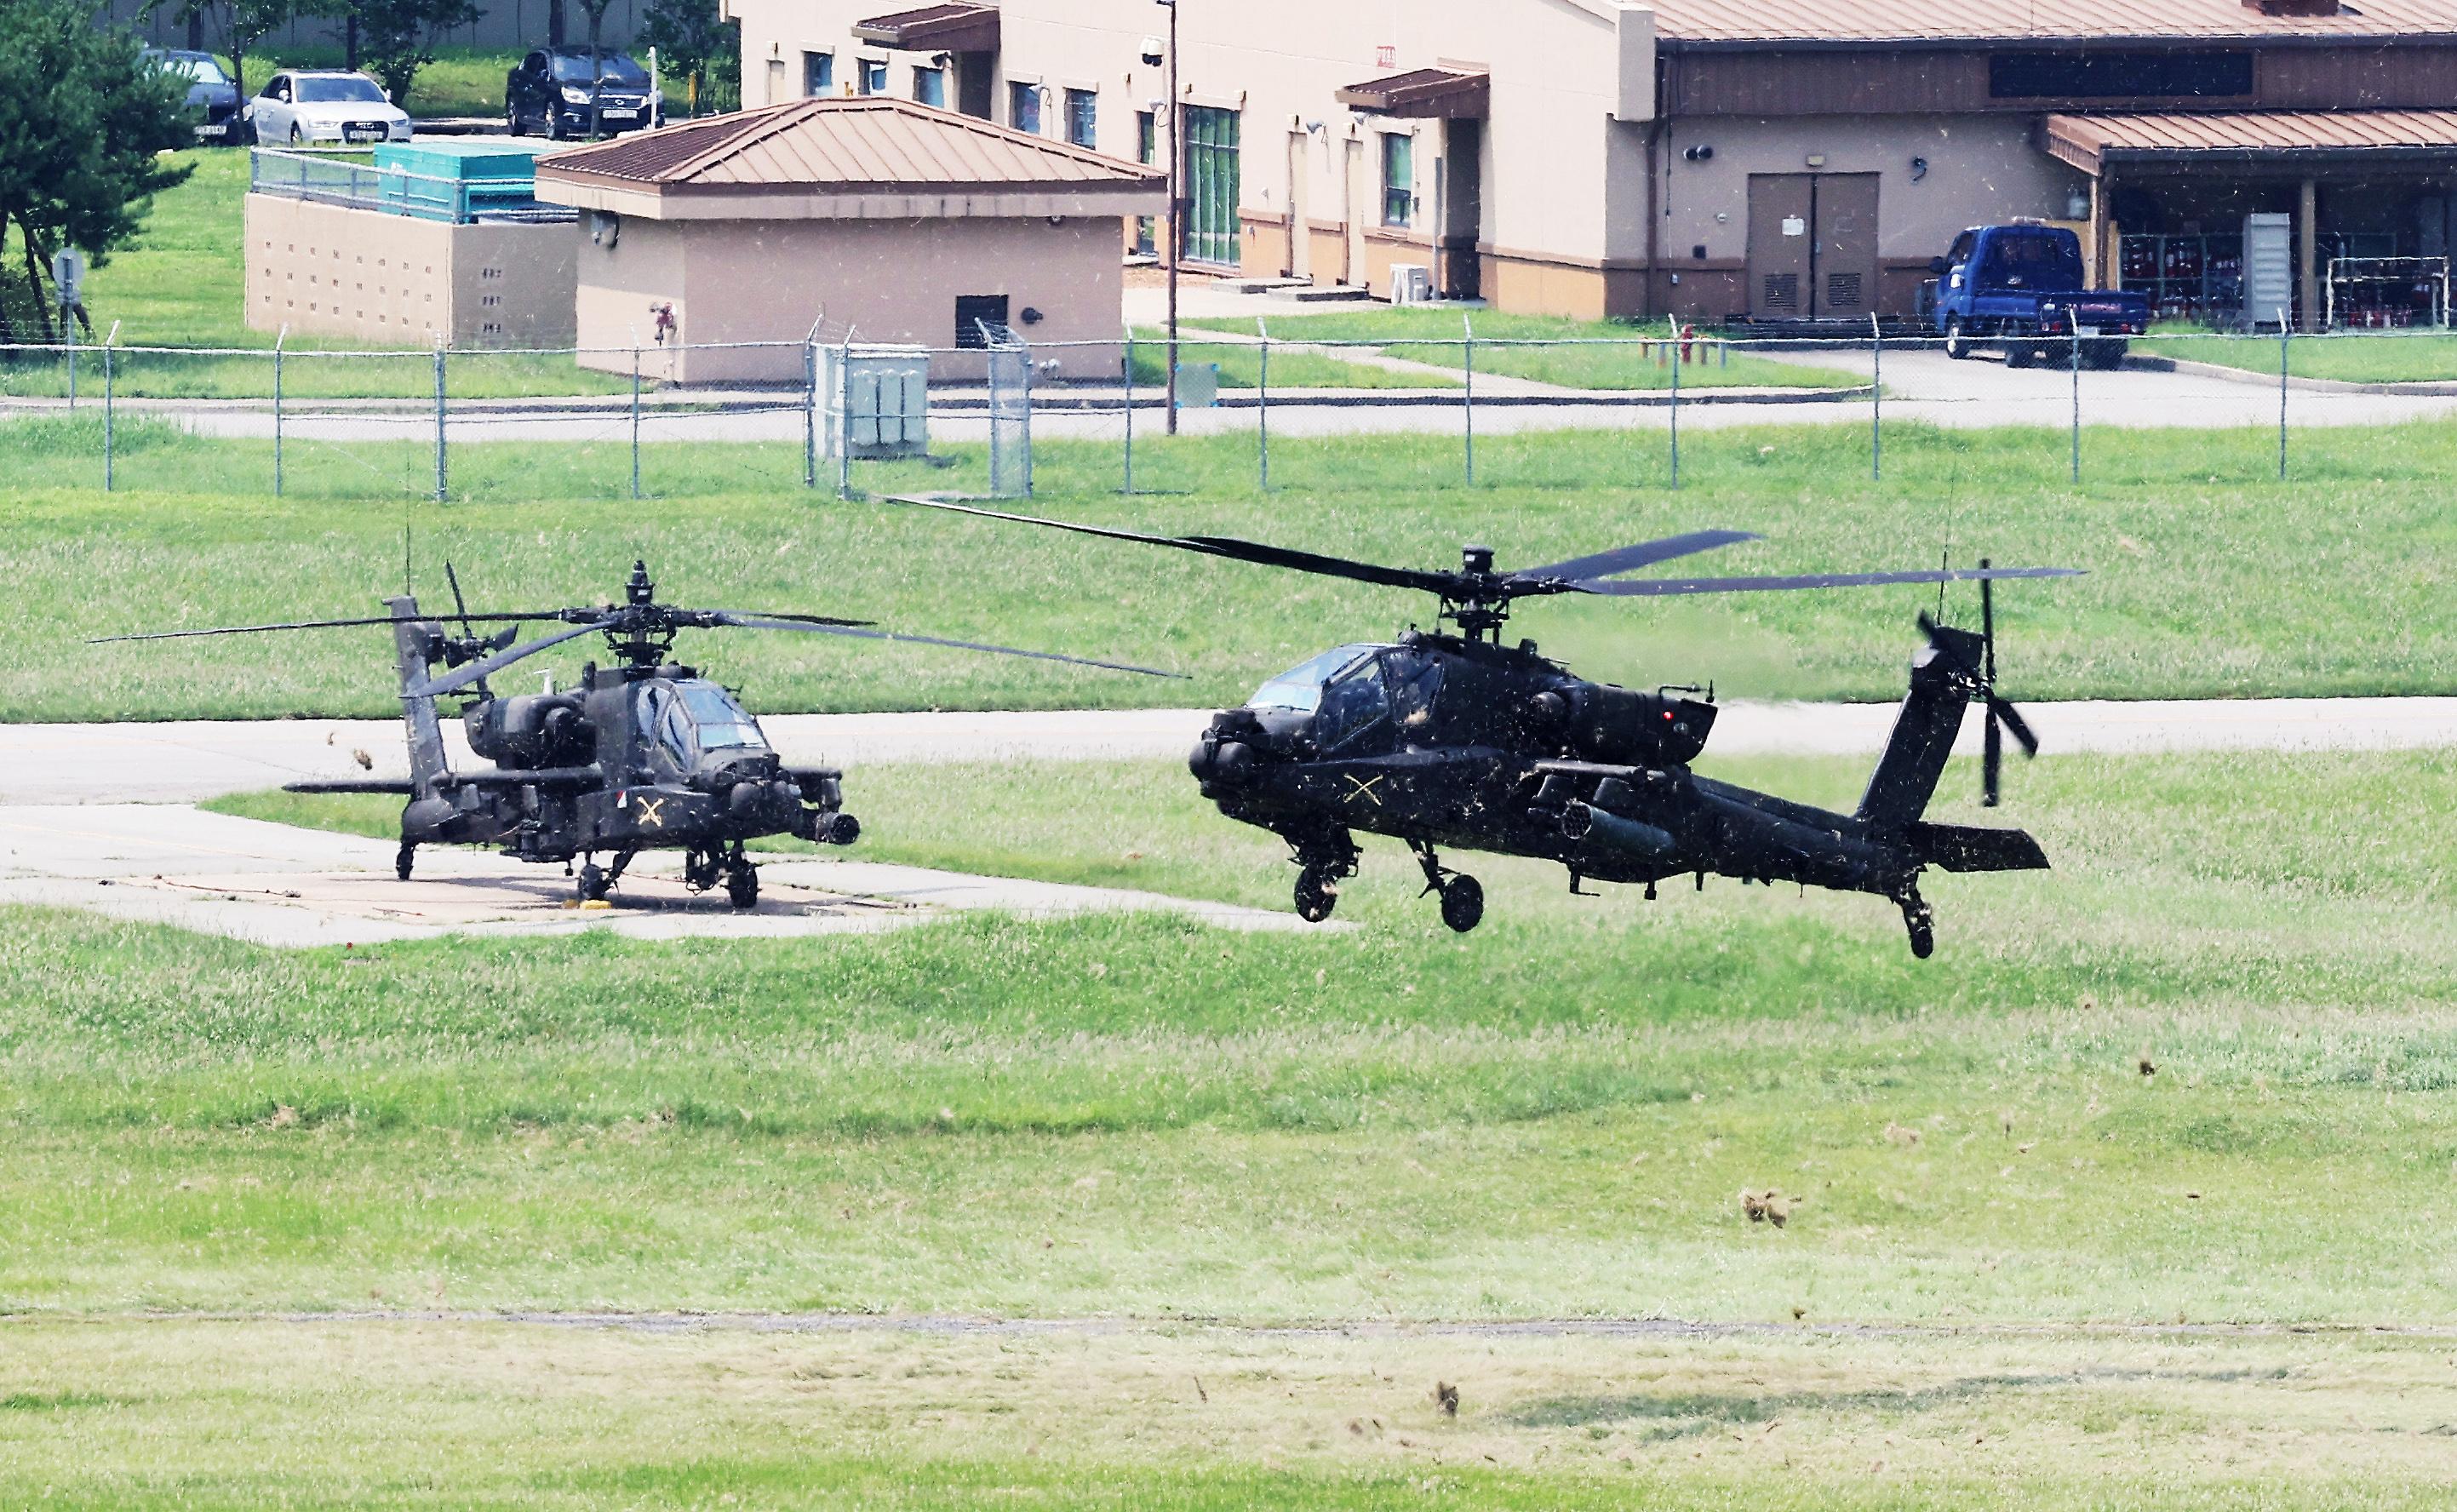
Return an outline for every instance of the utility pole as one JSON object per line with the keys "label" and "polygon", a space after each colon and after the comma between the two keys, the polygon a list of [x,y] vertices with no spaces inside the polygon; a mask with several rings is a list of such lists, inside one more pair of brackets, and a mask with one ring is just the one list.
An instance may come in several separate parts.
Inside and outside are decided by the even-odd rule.
{"label": "utility pole", "polygon": [[1183,233],[1182,216],[1185,158],[1183,144],[1179,76],[1179,0],[1157,0],[1168,12],[1166,87],[1167,94],[1168,209],[1167,217],[1165,260],[1167,298],[1167,368],[1166,426],[1167,434],[1176,435],[1179,428],[1178,382],[1179,351],[1179,268]]}

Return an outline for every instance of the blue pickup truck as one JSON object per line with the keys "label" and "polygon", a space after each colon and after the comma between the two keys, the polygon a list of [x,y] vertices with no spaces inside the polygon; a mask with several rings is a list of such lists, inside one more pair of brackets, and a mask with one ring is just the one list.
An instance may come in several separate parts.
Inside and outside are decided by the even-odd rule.
{"label": "blue pickup truck", "polygon": [[1950,357],[1962,361],[1985,346],[2000,347],[2010,367],[2071,357],[2075,325],[2080,329],[2079,357],[2088,367],[2112,368],[2120,364],[2132,336],[2145,332],[2151,313],[2148,298],[2138,293],[2085,289],[2080,241],[2072,230],[2052,225],[2015,224],[1970,228],[1961,233],[1947,255],[1930,263],[1938,280],[1932,318]]}

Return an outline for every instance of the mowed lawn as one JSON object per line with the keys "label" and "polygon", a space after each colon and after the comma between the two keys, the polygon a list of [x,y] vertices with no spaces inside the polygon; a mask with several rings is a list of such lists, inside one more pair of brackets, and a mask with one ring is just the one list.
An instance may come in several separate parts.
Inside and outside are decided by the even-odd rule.
{"label": "mowed lawn", "polygon": [[[2289,340],[2283,349],[2288,373],[2296,377],[2370,383],[2457,382],[2457,337],[2426,330],[2388,333],[2342,332]],[[2275,376],[2281,367],[2282,344],[2274,334],[2267,336],[2159,336],[2137,342],[2134,350],[2143,355],[2206,362]]]}
{"label": "mowed lawn", "polygon": [[[2451,1323],[2449,1261],[2435,1212],[2457,1157],[2457,878],[2441,849],[2400,840],[2443,826],[2457,801],[2457,763],[2431,756],[2046,759],[2019,771],[2001,821],[2032,827],[2056,863],[2048,874],[1931,879],[1941,948],[1917,963],[1884,901],[1740,887],[1572,899],[1557,868],[1455,855],[1487,883],[1487,923],[1462,938],[1437,924],[1400,849],[1375,841],[1332,931],[1244,936],[1155,917],[1028,924],[980,917],[862,939],[632,943],[603,937],[283,952],[70,913],[10,912],[0,941],[0,1114],[11,1128],[0,1304],[49,1313],[416,1307],[811,1310],[1296,1320],[1662,1315],[1716,1320]],[[851,772],[865,854],[1287,904],[1280,846],[1207,812],[1173,763]],[[1719,772],[1810,800],[1848,801],[1863,762],[1726,762]],[[1791,1206],[1784,1228],[1745,1220],[1737,1193],[1774,1187]],[[1969,766],[1949,773],[1943,815],[1980,820]]]}
{"label": "mowed lawn", "polygon": [[[0,504],[0,569],[16,587],[14,631],[0,655],[12,720],[390,714],[389,652],[379,631],[89,647],[90,636],[376,612],[402,578],[404,528],[430,604],[454,560],[477,608],[518,610],[606,601],[639,556],[676,603],[845,613],[928,633],[1139,661],[1187,674],[1170,682],[930,649],[745,633],[694,637],[684,652],[742,687],[755,711],[1221,705],[1332,643],[1383,638],[1433,612],[1416,595],[1048,531],[971,521],[802,487],[798,447],[677,445],[645,449],[646,502],[630,501],[626,443],[462,446],[452,454],[452,500],[440,506],[410,493],[433,483],[432,455],[414,443],[291,444],[289,498],[272,499],[263,444],[206,442],[162,426],[124,426],[116,493],[85,487],[99,429],[21,421],[0,426],[17,489]],[[1757,530],[1769,538],[1660,569],[1662,575],[1906,568],[1980,559],[2087,569],[2086,578],[2015,585],[1998,595],[2006,691],[2019,698],[2447,693],[2457,689],[2457,619],[2445,611],[2457,544],[2444,482],[2457,450],[2447,426],[2328,430],[2299,439],[2293,481],[2276,483],[2274,444],[2256,435],[2135,432],[2094,436],[2086,484],[2068,486],[2061,435],[1896,427],[1883,485],[1868,480],[1865,433],[1848,426],[1716,431],[1691,439],[1678,493],[1663,487],[1660,435],[1573,433],[1489,438],[1468,487],[1454,440],[1384,437],[1278,443],[1271,492],[1257,490],[1249,436],[1139,445],[1137,496],[1120,495],[1117,448],[1084,442],[1040,446],[1036,511],[1160,532],[1233,534],[1403,565],[1449,566],[1467,541],[1495,546],[1502,565],[1538,563],[1705,526]],[[1932,589],[1900,589],[1522,605],[1511,627],[1588,674],[1633,686],[1713,682],[1725,696],[1898,697]],[[869,487],[965,488],[979,473],[980,450],[957,447],[950,470],[905,464],[865,474]],[[391,500],[318,496],[391,479]],[[1973,593],[1946,594],[1949,613],[1975,617]]]}
{"label": "mowed lawn", "polygon": [[[1264,327],[1274,340],[1352,344],[1414,362],[1466,371],[1473,337],[1475,372],[1531,380],[1577,390],[1667,390],[1676,377],[1671,327],[1617,321],[1585,321],[1475,309],[1367,307],[1340,312],[1270,319]],[[1745,348],[1707,340],[1690,343],[1691,359],[1678,374],[1683,387],[1839,388],[1864,386],[1866,380],[1839,369],[1752,355]],[[1217,319],[1186,322],[1196,327],[1251,335],[1258,329],[1251,321]]]}

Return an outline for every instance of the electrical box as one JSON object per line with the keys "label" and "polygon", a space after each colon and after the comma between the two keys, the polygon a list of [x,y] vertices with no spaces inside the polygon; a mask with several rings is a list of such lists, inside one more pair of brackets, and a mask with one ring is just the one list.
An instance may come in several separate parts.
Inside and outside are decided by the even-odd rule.
{"label": "electrical box", "polygon": [[2242,318],[2251,325],[2276,325],[2282,312],[2291,312],[2294,300],[2292,216],[2285,213],[2256,213],[2245,217],[2242,243]]}
{"label": "electrical box", "polygon": [[831,457],[839,443],[847,455],[859,461],[927,456],[929,353],[923,346],[874,344],[818,347],[820,399]]}
{"label": "electrical box", "polygon": [[1434,298],[1430,268],[1425,264],[1394,263],[1390,268],[1389,301],[1394,305],[1427,302]]}

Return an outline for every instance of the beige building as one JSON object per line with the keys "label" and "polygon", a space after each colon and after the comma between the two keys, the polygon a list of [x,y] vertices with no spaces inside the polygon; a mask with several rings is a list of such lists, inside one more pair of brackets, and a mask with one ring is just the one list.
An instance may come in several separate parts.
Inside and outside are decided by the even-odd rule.
{"label": "beige building", "polygon": [[258,191],[244,197],[244,321],[250,329],[361,341],[374,344],[494,348],[568,346],[572,342],[576,257],[569,224],[525,221],[452,222],[377,208],[375,198],[356,203]]}
{"label": "beige building", "polygon": [[[1931,259],[1966,226],[2024,217],[2075,222],[2109,273],[2153,282],[2168,313],[2221,311],[2245,214],[2281,209],[2299,217],[2304,286],[2333,257],[2446,257],[2457,130],[2412,117],[2457,100],[2457,5],[2433,0],[1393,0],[1326,5],[1308,0],[1183,1],[1178,15],[1188,261],[1251,276],[1284,274],[1387,293],[1394,263],[1428,264],[1440,293],[1485,297],[1500,308],[1587,315],[1853,321],[1913,311]],[[874,94],[936,101],[1042,135],[1150,162],[1169,155],[1163,9],[1149,0],[1009,0],[885,10],[855,0],[719,0],[741,26],[747,100]],[[2275,129],[2165,134],[2137,150],[2134,122],[2199,112],[2261,116]],[[2382,115],[2377,130],[2278,127],[2288,116]]]}
{"label": "beige building", "polygon": [[[1059,377],[1107,377],[1118,369],[1123,276],[1117,238],[1121,219],[1165,208],[1165,185],[1153,170],[905,100],[882,98],[795,100],[571,150],[539,162],[538,197],[579,209],[577,321],[585,363],[629,372],[634,344],[644,348],[650,376],[682,383],[798,381],[810,338],[978,349],[984,325],[1010,327],[1031,343],[1094,342],[1043,352]],[[979,376],[986,363],[953,353],[933,359],[939,376]],[[721,343],[777,343],[707,351]]]}

